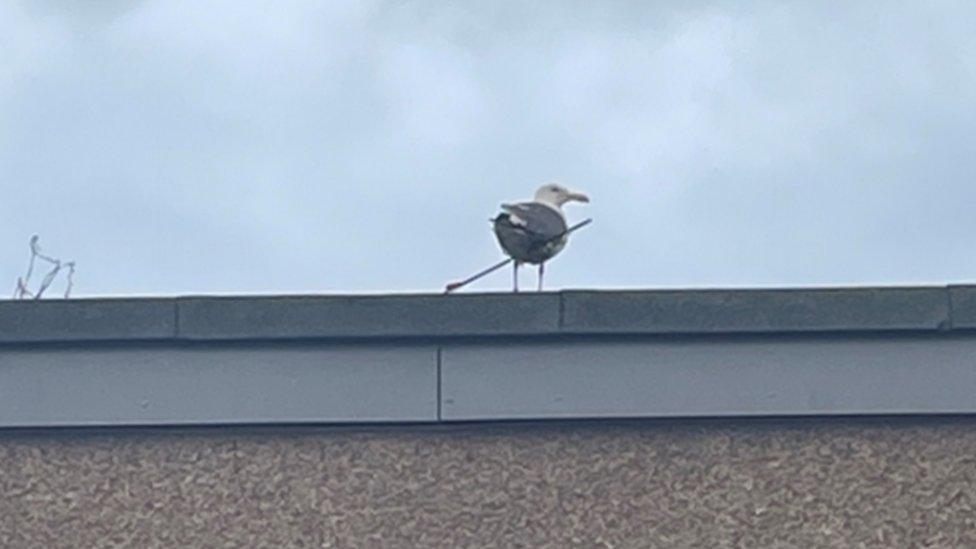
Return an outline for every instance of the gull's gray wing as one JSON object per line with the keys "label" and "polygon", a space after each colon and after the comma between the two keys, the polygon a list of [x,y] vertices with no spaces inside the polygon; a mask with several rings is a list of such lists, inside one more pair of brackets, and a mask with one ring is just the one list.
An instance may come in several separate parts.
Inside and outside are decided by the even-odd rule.
{"label": "gull's gray wing", "polygon": [[494,229],[500,244],[506,253],[519,261],[530,263],[541,263],[556,255],[565,246],[567,225],[564,217],[560,211],[550,206],[536,202],[525,202],[523,203],[502,205],[503,212],[494,221]]}
{"label": "gull's gray wing", "polygon": [[566,231],[567,227],[565,219],[561,212],[550,206],[536,202],[525,202],[514,204],[502,204],[502,210],[509,214],[512,224],[523,229],[534,237],[545,241],[556,237]]}

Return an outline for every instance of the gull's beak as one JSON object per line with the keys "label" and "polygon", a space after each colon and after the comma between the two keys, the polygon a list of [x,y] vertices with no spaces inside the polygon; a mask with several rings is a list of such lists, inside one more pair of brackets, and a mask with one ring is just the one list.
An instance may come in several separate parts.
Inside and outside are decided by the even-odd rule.
{"label": "gull's beak", "polygon": [[589,197],[585,194],[580,192],[571,192],[568,196],[569,200],[577,201],[584,203],[589,203],[590,201]]}

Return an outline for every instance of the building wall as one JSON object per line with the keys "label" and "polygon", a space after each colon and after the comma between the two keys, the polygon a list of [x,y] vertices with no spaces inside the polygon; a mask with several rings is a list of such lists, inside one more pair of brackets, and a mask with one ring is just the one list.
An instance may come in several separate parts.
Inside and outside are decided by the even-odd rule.
{"label": "building wall", "polygon": [[5,547],[520,547],[976,547],[976,420],[969,418],[874,419],[666,421],[361,428],[204,428],[192,429],[0,431],[0,546]]}

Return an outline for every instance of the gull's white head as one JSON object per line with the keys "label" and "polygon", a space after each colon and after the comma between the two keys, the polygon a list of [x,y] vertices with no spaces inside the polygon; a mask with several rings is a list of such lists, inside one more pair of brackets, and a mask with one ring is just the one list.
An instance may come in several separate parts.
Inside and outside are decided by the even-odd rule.
{"label": "gull's white head", "polygon": [[540,187],[535,194],[535,201],[546,203],[558,208],[564,204],[571,201],[575,201],[587,203],[589,199],[586,195],[580,192],[573,192],[558,184],[553,183],[549,183]]}

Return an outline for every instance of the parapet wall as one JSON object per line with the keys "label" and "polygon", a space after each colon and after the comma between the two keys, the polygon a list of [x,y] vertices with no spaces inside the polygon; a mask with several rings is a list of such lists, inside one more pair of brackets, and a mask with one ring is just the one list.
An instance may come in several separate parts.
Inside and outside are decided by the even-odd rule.
{"label": "parapet wall", "polygon": [[0,302],[0,427],[135,426],[149,425],[438,423],[510,420],[976,413],[976,290],[966,287],[779,290],[595,292],[437,296],[248,297]]}

